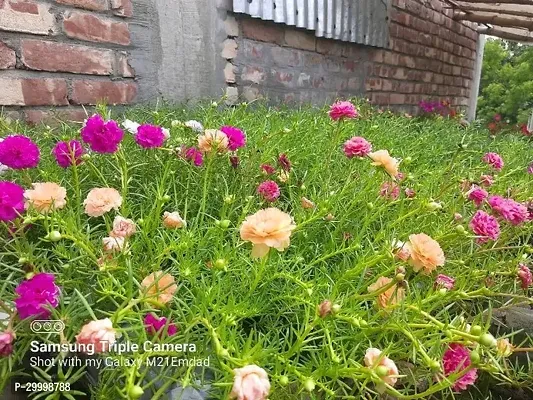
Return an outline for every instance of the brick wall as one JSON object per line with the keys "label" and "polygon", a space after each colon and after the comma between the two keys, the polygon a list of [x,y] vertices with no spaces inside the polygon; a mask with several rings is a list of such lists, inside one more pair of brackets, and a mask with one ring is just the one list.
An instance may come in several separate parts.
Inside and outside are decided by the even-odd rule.
{"label": "brick wall", "polygon": [[[128,51],[131,45],[128,20],[133,16],[132,0],[52,0],[46,1],[24,0],[0,0],[0,105],[7,115],[34,123],[53,120],[56,115],[65,119],[82,120],[86,117],[82,106],[91,106],[102,100],[112,104],[129,104],[135,100],[137,88],[134,78],[135,74],[128,61]],[[51,105],[56,110],[50,111]]]}
{"label": "brick wall", "polygon": [[278,101],[310,102],[316,104],[332,101],[335,97],[367,96],[374,104],[408,112],[416,112],[418,103],[423,99],[450,100],[453,105],[465,109],[468,104],[474,71],[478,35],[470,23],[459,22],[452,19],[452,12],[441,0],[393,0],[390,16],[390,46],[384,49],[315,37],[313,32],[251,18],[243,15],[235,15],[235,25],[229,30],[225,48],[232,50],[221,56],[227,60],[226,70],[226,81],[234,99],[238,96],[248,101],[263,97]]}

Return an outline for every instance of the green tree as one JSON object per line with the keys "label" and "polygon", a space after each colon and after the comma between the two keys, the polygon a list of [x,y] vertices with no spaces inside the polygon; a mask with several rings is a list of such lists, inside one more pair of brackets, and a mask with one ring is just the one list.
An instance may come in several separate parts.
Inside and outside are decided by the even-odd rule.
{"label": "green tree", "polygon": [[504,120],[508,120],[512,123],[527,121],[533,107],[533,47],[497,39],[489,39],[486,44],[483,64],[478,107],[478,117],[487,120],[492,119],[494,115],[500,114]]}

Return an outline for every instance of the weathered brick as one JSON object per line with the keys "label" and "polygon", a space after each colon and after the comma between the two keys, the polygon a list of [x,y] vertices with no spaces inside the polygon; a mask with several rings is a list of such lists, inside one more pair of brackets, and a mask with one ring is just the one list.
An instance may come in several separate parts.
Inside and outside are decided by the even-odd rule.
{"label": "weathered brick", "polygon": [[52,111],[32,110],[24,110],[24,118],[27,123],[31,125],[45,124],[52,127],[61,125],[61,122],[83,122],[87,117],[87,113],[84,109],[69,108],[65,109],[59,108]]}
{"label": "weathered brick", "polygon": [[227,35],[231,37],[235,37],[239,36],[239,26],[235,16],[229,14],[224,22],[225,31]]}
{"label": "weathered brick", "polygon": [[234,59],[237,55],[237,50],[238,46],[236,41],[233,39],[226,39],[223,43],[223,50],[222,48],[221,56],[226,59]]}
{"label": "weathered brick", "polygon": [[137,93],[137,87],[135,83],[131,82],[120,82],[89,80],[77,80],[72,83],[72,102],[75,104],[86,104],[93,105],[101,101],[105,101],[110,104],[127,104],[133,101]]}
{"label": "weathered brick", "polygon": [[252,66],[244,66],[241,76],[241,80],[244,82],[250,82],[255,84],[259,84],[265,81],[266,77],[266,74],[264,69],[260,67]]}
{"label": "weathered brick", "polygon": [[226,89],[226,96],[225,103],[229,105],[234,105],[238,103],[239,99],[239,92],[237,87],[232,86],[228,86]]}
{"label": "weathered brick", "polygon": [[87,46],[71,45],[53,42],[36,40],[22,40],[21,49],[21,59],[24,65],[30,69],[54,72],[67,72],[83,74],[104,75],[110,75],[113,71],[113,60],[114,56],[113,51],[96,49]]}
{"label": "weathered brick", "polygon": [[284,39],[284,30],[282,26],[271,22],[246,17],[241,19],[241,27],[242,35],[247,38],[259,41],[274,43],[281,45]]}
{"label": "weathered brick", "polygon": [[235,83],[236,81],[236,76],[235,72],[236,68],[232,63],[228,62],[225,67],[224,69],[224,73],[225,81],[228,83]]}
{"label": "weathered brick", "polygon": [[19,32],[41,35],[49,35],[57,32],[55,16],[50,10],[50,5],[42,3],[8,2],[0,10],[0,30]]}
{"label": "weathered brick", "polygon": [[279,47],[271,48],[272,57],[275,65],[283,67],[290,66],[299,66],[301,63],[301,52],[297,50]]}
{"label": "weathered brick", "polygon": [[130,45],[130,35],[127,23],[121,22],[117,22],[92,14],[84,14],[77,12],[72,12],[66,16],[63,23],[63,27],[66,35],[72,38],[76,38],[81,40],[97,42],[106,42],[124,45]]}
{"label": "weathered brick", "polygon": [[262,98],[262,96],[259,88],[255,87],[244,87],[243,92],[243,96],[245,100],[249,102]]}
{"label": "weathered brick", "polygon": [[135,72],[134,70],[129,63],[128,57],[127,53],[123,52],[119,52],[118,54],[117,52],[117,69],[116,73],[120,76],[127,78],[130,78],[135,76]]}
{"label": "weathered brick", "polygon": [[300,87],[307,88],[311,86],[311,76],[308,74],[304,72],[301,72],[298,76],[297,82],[297,86]]}
{"label": "weathered brick", "polygon": [[7,69],[14,68],[16,63],[16,56],[15,51],[0,41],[0,69]]}
{"label": "weathered brick", "polygon": [[344,44],[340,43],[339,41],[328,39],[318,38],[316,44],[316,50],[318,53],[335,56],[342,56]]}
{"label": "weathered brick", "polygon": [[408,97],[404,94],[396,93],[391,93],[389,97],[389,104],[404,104],[406,101],[406,97]]}
{"label": "weathered brick", "polygon": [[96,11],[103,11],[108,9],[106,0],[54,0],[58,3],[74,7],[79,8]]}
{"label": "weathered brick", "polygon": [[111,8],[113,11],[114,15],[120,16],[123,17],[132,17],[133,15],[133,8],[132,1],[130,0],[111,0]]}
{"label": "weathered brick", "polygon": [[5,78],[0,80],[0,86],[2,89],[0,92],[0,105],[24,105],[28,106],[55,105],[68,105],[67,94],[67,88],[66,81],[62,79],[27,79]]}
{"label": "weathered brick", "polygon": [[272,69],[271,72],[273,80],[277,83],[282,85],[283,86],[290,88],[294,87],[296,83],[294,79],[294,74],[291,72],[284,71],[280,71]]}
{"label": "weathered brick", "polygon": [[314,34],[310,32],[302,30],[298,30],[294,28],[290,28],[285,30],[285,44],[289,47],[306,50],[314,51],[316,47],[316,38]]}

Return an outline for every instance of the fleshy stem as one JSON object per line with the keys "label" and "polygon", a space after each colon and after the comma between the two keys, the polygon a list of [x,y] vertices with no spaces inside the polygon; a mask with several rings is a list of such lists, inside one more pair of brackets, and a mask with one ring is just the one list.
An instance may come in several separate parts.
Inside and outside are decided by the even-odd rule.
{"label": "fleshy stem", "polygon": [[202,200],[199,213],[199,221],[198,226],[202,226],[204,220],[206,204],[208,189],[209,177],[212,165],[215,156],[212,152],[207,154],[207,163],[206,170],[204,176],[202,195]]}

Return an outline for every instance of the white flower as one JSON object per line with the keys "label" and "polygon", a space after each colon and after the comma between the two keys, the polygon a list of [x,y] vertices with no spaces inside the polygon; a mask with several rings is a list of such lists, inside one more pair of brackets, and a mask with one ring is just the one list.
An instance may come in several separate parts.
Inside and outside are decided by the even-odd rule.
{"label": "white flower", "polygon": [[162,128],[162,131],[164,135],[165,139],[166,140],[170,138],[170,131],[166,128]]}
{"label": "white flower", "polygon": [[118,251],[122,251],[123,248],[125,243],[125,238],[123,237],[106,237],[102,239],[103,247],[104,251],[108,253]]}
{"label": "white flower", "polygon": [[199,122],[195,120],[188,120],[190,121],[186,121],[184,125],[189,128],[198,133],[203,133],[204,129],[203,125]]}
{"label": "white flower", "polygon": [[4,174],[8,169],[9,171],[9,167],[0,163],[0,175]]}
{"label": "white flower", "polygon": [[133,134],[137,134],[137,130],[140,125],[140,124],[130,120],[126,120],[122,122],[122,126],[128,131]]}

